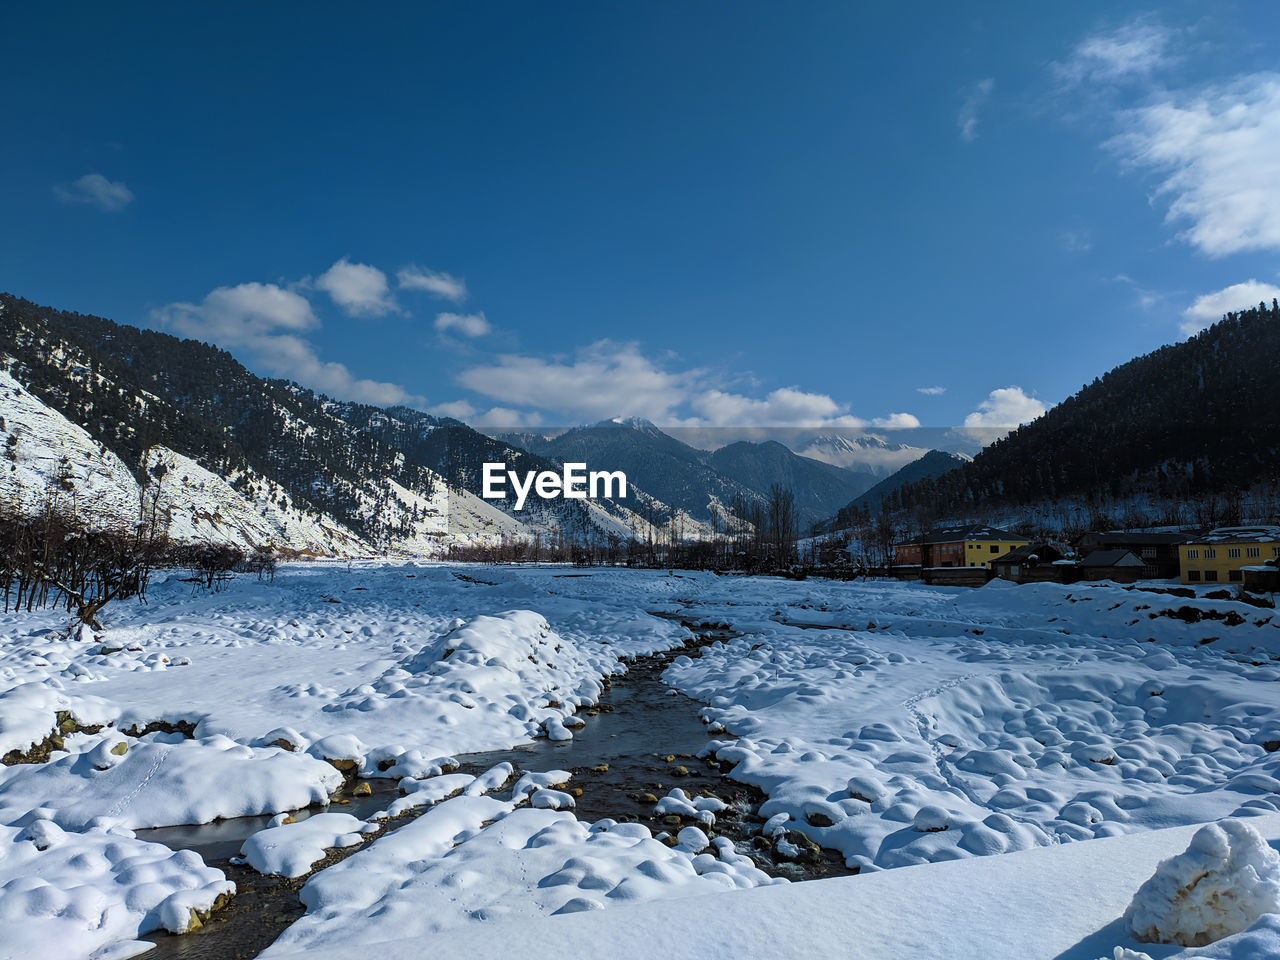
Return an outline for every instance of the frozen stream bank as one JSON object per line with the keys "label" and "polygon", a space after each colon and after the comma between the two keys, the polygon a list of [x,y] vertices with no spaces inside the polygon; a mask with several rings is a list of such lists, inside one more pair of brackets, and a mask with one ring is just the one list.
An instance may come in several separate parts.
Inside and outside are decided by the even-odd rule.
{"label": "frozen stream bank", "polygon": [[[761,834],[765,819],[756,813],[765,796],[757,789],[729,779],[715,760],[704,756],[710,735],[698,715],[703,705],[670,688],[660,677],[676,656],[699,657],[704,646],[733,638],[724,630],[687,624],[695,637],[684,649],[638,657],[628,664],[627,672],[613,679],[596,705],[581,711],[587,722],[567,741],[543,739],[508,749],[461,754],[456,758],[462,773],[480,776],[500,764],[509,763],[518,774],[568,770],[576,817],[588,823],[604,819],[641,823],[672,844],[681,828],[698,823],[693,817],[665,811],[659,801],[675,788],[691,798],[716,797],[727,804],[706,833],[730,838],[738,850],[772,876],[798,880],[854,874],[835,851],[824,851],[797,834],[779,838],[795,847],[791,856],[779,856],[777,841]],[[152,959],[217,960],[224,957],[254,957],[306,911],[298,896],[306,879],[265,876],[232,861],[246,838],[270,825],[270,816],[225,820],[208,824],[139,831],[140,838],[194,851],[237,883],[237,896],[198,930],[179,936],[161,933],[146,937],[158,947],[146,955]],[[353,796],[348,788],[337,794],[336,804],[297,812],[299,820],[323,809],[341,811],[365,820],[386,809],[401,794],[395,780],[372,779],[368,795]],[[392,820],[360,846],[331,851],[312,873],[346,859],[377,837],[395,830],[424,812],[418,807]]]}

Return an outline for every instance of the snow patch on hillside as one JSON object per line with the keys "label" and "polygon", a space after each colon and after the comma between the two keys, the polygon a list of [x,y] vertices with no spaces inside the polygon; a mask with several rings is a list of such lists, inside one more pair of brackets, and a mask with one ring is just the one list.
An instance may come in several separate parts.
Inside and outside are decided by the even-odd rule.
{"label": "snow patch on hillside", "polygon": [[97,523],[126,525],[139,519],[139,485],[122,459],[95,441],[86,431],[37,399],[7,371],[0,368],[0,499],[16,504],[22,512],[34,512],[52,498],[81,515],[91,515]]}
{"label": "snow patch on hillside", "polygon": [[310,511],[297,510],[281,487],[251,473],[239,474],[241,482],[256,493],[252,501],[224,479],[189,458],[159,445],[146,452],[145,469],[151,479],[146,492],[147,511],[154,509],[160,518],[168,517],[169,536],[184,542],[229,544],[248,551],[261,547],[283,548],[321,554],[346,554],[359,552],[364,544],[352,533]]}

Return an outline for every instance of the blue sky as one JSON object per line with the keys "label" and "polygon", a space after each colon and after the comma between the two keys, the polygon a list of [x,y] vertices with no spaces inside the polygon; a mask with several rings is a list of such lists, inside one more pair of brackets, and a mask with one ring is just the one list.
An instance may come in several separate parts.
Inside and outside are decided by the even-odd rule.
{"label": "blue sky", "polygon": [[382,6],[368,12],[338,5],[29,5],[5,13],[6,50],[0,287],[40,302],[215,341],[262,374],[285,376],[344,398],[412,404],[477,422],[565,424],[630,414],[672,425],[850,427],[886,432],[912,423],[1002,428],[1059,401],[1116,364],[1180,337],[1226,310],[1280,294],[1280,74],[1280,10],[1258,3],[895,4],[523,3]]}

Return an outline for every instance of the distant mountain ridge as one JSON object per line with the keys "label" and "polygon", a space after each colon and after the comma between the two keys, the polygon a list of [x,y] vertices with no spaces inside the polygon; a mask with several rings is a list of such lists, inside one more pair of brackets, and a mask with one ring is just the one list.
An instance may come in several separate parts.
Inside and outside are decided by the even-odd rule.
{"label": "distant mountain ridge", "polygon": [[714,450],[709,457],[710,465],[720,473],[766,495],[775,482],[792,491],[795,498],[798,520],[803,531],[813,523],[827,518],[852,495],[856,495],[875,483],[876,475],[869,472],[856,472],[796,454],[782,443],[775,441],[753,442],[739,441]]}
{"label": "distant mountain ridge", "polygon": [[794,493],[798,520],[803,528],[830,515],[848,500],[875,482],[875,475],[847,470],[797,454],[782,443],[737,441],[709,453],[678,440],[644,419],[619,417],[571,429],[551,437],[529,432],[501,434],[504,440],[560,462],[582,462],[625,471],[630,481],[665,503],[679,508],[704,524],[722,523],[735,504],[763,504],[775,483]]}
{"label": "distant mountain ridge", "polygon": [[851,437],[840,434],[820,434],[793,443],[792,447],[800,455],[860,473],[869,473],[878,478],[887,476],[926,453],[928,449],[907,444],[889,442],[874,433]]}
{"label": "distant mountain ridge", "polygon": [[938,450],[931,450],[922,457],[909,463],[890,476],[881,480],[838,511],[831,525],[835,528],[847,527],[856,520],[855,513],[866,512],[872,514],[880,512],[884,500],[890,499],[905,486],[927,478],[936,478],[970,461],[969,457],[961,454]]}
{"label": "distant mountain ridge", "polygon": [[[517,514],[506,502],[479,499],[479,481],[466,471],[467,458],[449,453],[470,448],[508,463],[528,457],[459,423],[411,411],[389,411],[336,402],[288,382],[257,377],[219,348],[94,317],[44,307],[0,293],[0,364],[14,381],[10,403],[20,390],[66,420],[34,415],[19,434],[6,428],[0,440],[17,456],[33,455],[23,476],[54,482],[59,467],[51,451],[75,430],[118,456],[141,489],[157,482],[152,470],[157,463],[186,463],[192,497],[216,497],[217,503],[172,504],[179,515],[202,516],[232,510],[231,490],[239,497],[233,512],[261,518],[284,505],[307,520],[315,535],[307,543],[319,553],[388,549],[435,555],[451,544],[497,543],[507,539],[555,536],[588,540],[656,537],[678,512],[649,498],[635,497],[648,507],[653,523],[628,508],[608,509],[579,501],[555,500]],[[18,472],[0,473],[0,491],[22,500],[31,494],[9,489]],[[286,542],[289,526],[278,519],[273,529]],[[245,519],[242,530],[258,529],[255,521]],[[691,523],[686,529],[696,536],[702,529]],[[444,437],[453,437],[452,446],[440,447]]]}
{"label": "distant mountain ridge", "polygon": [[684,511],[695,520],[708,525],[726,521],[732,501],[763,502],[762,493],[717,472],[708,462],[709,455],[666,434],[647,420],[617,418],[570,429],[551,438],[523,433],[518,437],[528,451],[561,462],[584,462],[594,469],[623,470],[630,482],[644,489],[658,500]]}

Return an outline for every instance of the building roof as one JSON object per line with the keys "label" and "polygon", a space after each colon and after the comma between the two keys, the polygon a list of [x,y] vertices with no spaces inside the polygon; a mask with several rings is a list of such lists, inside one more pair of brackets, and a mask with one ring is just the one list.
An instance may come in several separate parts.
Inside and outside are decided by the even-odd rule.
{"label": "building roof", "polygon": [[1143,566],[1145,562],[1131,551],[1122,549],[1105,549],[1092,551],[1080,562],[1083,567]]}
{"label": "building roof", "polygon": [[1030,543],[1017,547],[992,561],[994,563],[1028,563],[1033,560],[1042,563],[1052,563],[1065,558],[1064,553],[1052,545],[1042,541],[1043,542]]}
{"label": "building roof", "polygon": [[1194,535],[1190,533],[1143,533],[1121,532],[1105,532],[1091,531],[1079,537],[1081,541],[1088,539],[1103,543],[1126,547],[1161,545],[1176,545],[1185,543]]}
{"label": "building roof", "polygon": [[915,538],[905,541],[906,544],[932,544],[974,540],[1015,541],[1024,539],[1008,532],[985,524],[957,524],[936,527]]}
{"label": "building roof", "polygon": [[1206,544],[1243,543],[1269,542],[1280,541],[1280,526],[1266,525],[1250,526],[1219,527],[1201,536],[1186,541],[1189,545]]}

